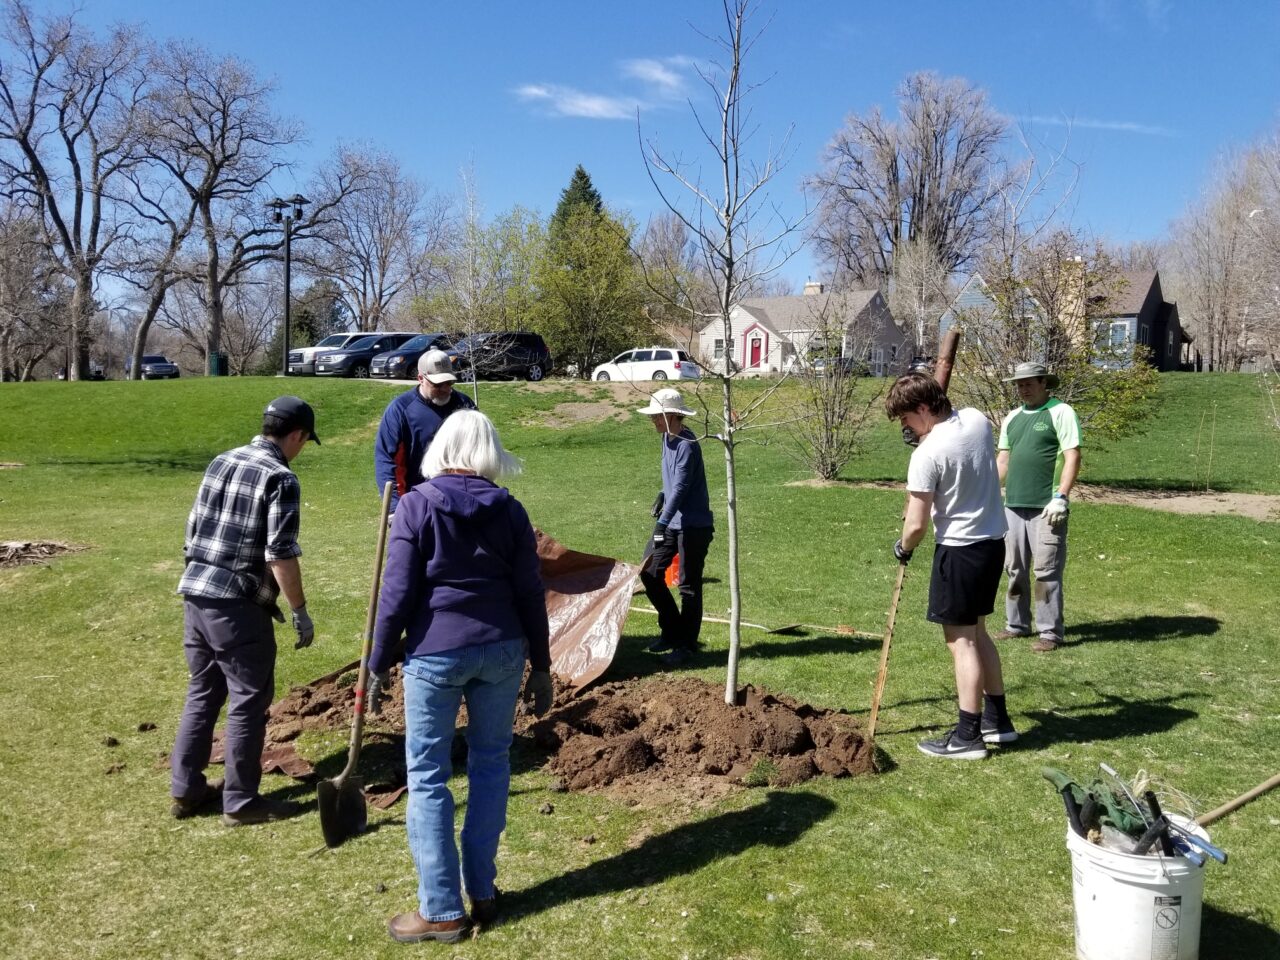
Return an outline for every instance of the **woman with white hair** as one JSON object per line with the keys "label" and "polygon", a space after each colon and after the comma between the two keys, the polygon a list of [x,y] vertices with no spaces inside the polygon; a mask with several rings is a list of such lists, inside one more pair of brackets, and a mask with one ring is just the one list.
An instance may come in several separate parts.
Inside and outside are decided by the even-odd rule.
{"label": "woman with white hair", "polygon": [[[408,785],[407,834],[419,877],[418,908],[391,919],[389,934],[399,942],[456,941],[466,934],[471,921],[490,922],[496,917],[495,858],[506,815],[514,711],[527,657],[532,669],[528,685],[539,717],[550,708],[552,697],[547,615],[533,528],[524,507],[495,479],[519,471],[518,461],[504,450],[492,422],[479,411],[458,410],[444,422],[425,456],[422,470],[426,480],[401,497],[392,525],[369,670],[384,679],[395,658],[401,635],[406,636],[404,672]],[[466,700],[469,798],[461,834],[461,864],[454,838],[454,803],[447,784],[452,772],[450,754],[459,705]],[[463,888],[471,902],[471,919],[463,908]]]}

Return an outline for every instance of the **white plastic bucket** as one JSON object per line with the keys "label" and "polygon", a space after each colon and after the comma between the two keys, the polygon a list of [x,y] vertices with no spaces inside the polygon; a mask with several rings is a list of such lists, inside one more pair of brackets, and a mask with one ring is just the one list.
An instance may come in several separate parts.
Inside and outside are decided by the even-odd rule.
{"label": "white plastic bucket", "polygon": [[[1115,852],[1090,843],[1067,828],[1067,844],[1072,860],[1076,953],[1078,960],[1198,960],[1204,876],[1203,870],[1181,856],[1138,856]],[[1172,814],[1169,818],[1208,840],[1207,834],[1194,823]]]}

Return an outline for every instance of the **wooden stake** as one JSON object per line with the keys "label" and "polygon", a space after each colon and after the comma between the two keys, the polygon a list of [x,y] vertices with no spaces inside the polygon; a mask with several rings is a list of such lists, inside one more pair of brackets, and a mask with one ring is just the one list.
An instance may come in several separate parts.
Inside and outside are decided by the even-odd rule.
{"label": "wooden stake", "polygon": [[888,624],[884,636],[876,683],[867,728],[867,742],[873,745],[879,709],[887,680],[888,663],[897,611],[907,567],[905,564],[900,564],[888,617]]}

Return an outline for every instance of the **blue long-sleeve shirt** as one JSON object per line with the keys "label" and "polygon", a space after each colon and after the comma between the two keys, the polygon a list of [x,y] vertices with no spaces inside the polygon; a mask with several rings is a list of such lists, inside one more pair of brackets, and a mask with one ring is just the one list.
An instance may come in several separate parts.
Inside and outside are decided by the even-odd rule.
{"label": "blue long-sleeve shirt", "polygon": [[455,389],[446,404],[438,406],[425,399],[416,387],[394,399],[384,412],[375,442],[375,473],[377,489],[380,494],[387,481],[393,481],[391,508],[394,513],[401,497],[424,479],[421,471],[423,459],[431,442],[446,418],[456,410],[476,408],[471,398]]}
{"label": "blue long-sleeve shirt", "polygon": [[685,427],[677,437],[664,433],[661,466],[664,497],[664,507],[658,522],[665,522],[670,530],[714,527],[714,521],[709,505],[709,496],[701,447],[692,431]]}

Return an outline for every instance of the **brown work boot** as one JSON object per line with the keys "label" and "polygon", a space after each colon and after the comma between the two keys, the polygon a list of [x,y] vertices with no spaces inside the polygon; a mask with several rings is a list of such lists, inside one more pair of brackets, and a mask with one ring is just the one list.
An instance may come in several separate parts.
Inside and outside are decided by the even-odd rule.
{"label": "brown work boot", "polygon": [[292,801],[273,801],[258,795],[244,807],[232,812],[224,812],[222,818],[223,824],[230,827],[260,824],[284,820],[297,815],[301,810],[301,805]]}
{"label": "brown work boot", "polygon": [[991,636],[993,640],[1001,641],[1011,639],[1031,636],[1030,632],[1024,632],[1005,629]]}
{"label": "brown work boot", "polygon": [[1052,652],[1058,648],[1060,644],[1051,638],[1041,637],[1031,645],[1031,651],[1039,653]]}
{"label": "brown work boot", "polygon": [[388,923],[388,931],[393,940],[403,943],[415,943],[428,940],[450,943],[457,942],[467,934],[470,924],[466,916],[452,920],[434,922],[425,920],[417,910],[396,915]]}
{"label": "brown work boot", "polygon": [[223,786],[223,781],[219,779],[206,782],[202,791],[192,796],[186,797],[172,797],[170,812],[175,819],[183,819],[191,817],[205,810],[211,810],[220,805]]}
{"label": "brown work boot", "polygon": [[497,901],[499,893],[495,888],[494,894],[491,898],[471,900],[470,916],[473,923],[484,925],[491,925],[495,923],[498,917],[498,910]]}

